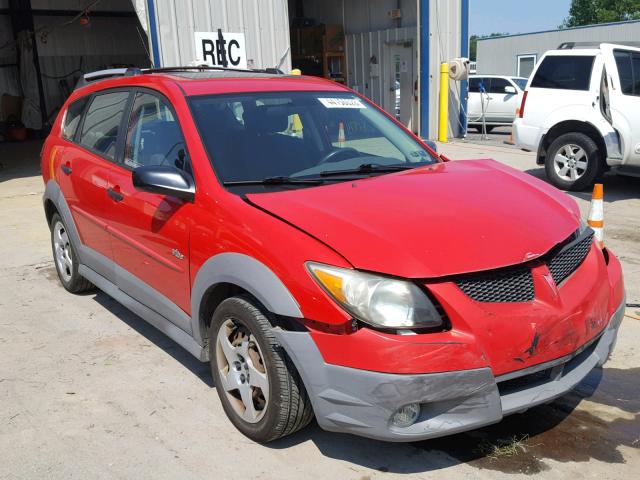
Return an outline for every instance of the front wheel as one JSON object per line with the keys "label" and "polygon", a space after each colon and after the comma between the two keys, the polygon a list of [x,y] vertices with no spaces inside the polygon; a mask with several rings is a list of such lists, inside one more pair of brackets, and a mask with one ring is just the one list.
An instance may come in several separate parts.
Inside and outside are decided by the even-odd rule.
{"label": "front wheel", "polygon": [[283,349],[277,342],[271,330],[272,326],[261,306],[252,297],[241,295],[224,300],[214,312],[210,330],[210,363],[219,398],[228,417],[237,429],[252,440],[263,443],[291,434],[307,425],[313,417],[313,411],[303,383],[295,367]]}
{"label": "front wheel", "polygon": [[564,134],[555,139],[548,149],[545,161],[545,168],[546,174],[551,183],[558,188],[565,190],[582,190],[592,185],[602,170],[603,161],[601,153],[593,139],[583,133],[574,132]]}

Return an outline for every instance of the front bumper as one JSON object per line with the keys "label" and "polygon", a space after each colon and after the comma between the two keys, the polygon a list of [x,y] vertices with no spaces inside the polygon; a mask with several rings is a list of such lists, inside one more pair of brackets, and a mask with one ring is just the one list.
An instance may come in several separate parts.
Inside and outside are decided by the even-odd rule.
{"label": "front bumper", "polygon": [[[477,428],[498,422],[506,415],[519,412],[554,399],[570,391],[587,376],[592,369],[606,361],[615,345],[618,329],[624,315],[625,303],[624,299],[610,319],[608,325],[598,337],[571,354],[556,360],[495,377],[490,368],[482,368],[441,373],[408,375],[381,373],[327,364],[310,335],[305,332],[293,332],[274,329],[274,333],[296,365],[310,397],[318,423],[324,430],[349,433],[386,441],[416,441],[448,435]],[[411,403],[421,403],[421,412],[417,421],[409,427],[401,428],[392,425],[391,418],[398,408]]]}

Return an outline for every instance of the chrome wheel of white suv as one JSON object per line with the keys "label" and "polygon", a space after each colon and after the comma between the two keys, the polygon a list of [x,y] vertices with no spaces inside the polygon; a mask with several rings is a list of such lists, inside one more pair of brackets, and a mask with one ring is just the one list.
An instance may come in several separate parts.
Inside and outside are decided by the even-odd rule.
{"label": "chrome wheel of white suv", "polygon": [[588,165],[588,158],[586,153],[583,148],[578,145],[572,144],[567,144],[559,149],[554,158],[554,167],[558,176],[564,180],[569,181],[576,181],[586,173]]}

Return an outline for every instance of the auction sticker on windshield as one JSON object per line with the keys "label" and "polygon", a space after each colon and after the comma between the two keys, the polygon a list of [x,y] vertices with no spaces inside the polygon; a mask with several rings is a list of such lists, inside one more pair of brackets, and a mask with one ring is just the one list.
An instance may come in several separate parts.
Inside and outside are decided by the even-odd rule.
{"label": "auction sticker on windshield", "polygon": [[326,108],[351,108],[362,109],[367,108],[359,99],[355,98],[317,98]]}

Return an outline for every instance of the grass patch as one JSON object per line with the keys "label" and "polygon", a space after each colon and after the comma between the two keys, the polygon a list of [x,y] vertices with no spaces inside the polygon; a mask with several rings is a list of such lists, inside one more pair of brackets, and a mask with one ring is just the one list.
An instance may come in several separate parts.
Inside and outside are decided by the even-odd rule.
{"label": "grass patch", "polygon": [[480,454],[493,460],[506,457],[514,457],[527,451],[527,448],[532,447],[526,443],[529,438],[530,437],[526,434],[519,436],[515,435],[507,439],[498,439],[492,442],[484,438],[478,445],[475,451]]}

